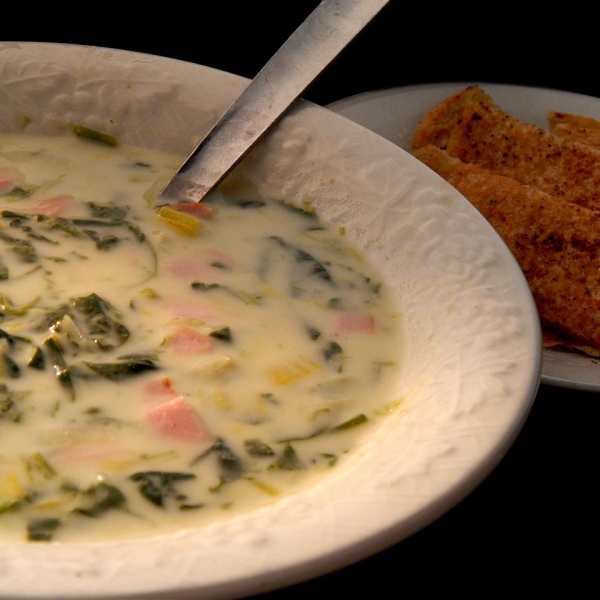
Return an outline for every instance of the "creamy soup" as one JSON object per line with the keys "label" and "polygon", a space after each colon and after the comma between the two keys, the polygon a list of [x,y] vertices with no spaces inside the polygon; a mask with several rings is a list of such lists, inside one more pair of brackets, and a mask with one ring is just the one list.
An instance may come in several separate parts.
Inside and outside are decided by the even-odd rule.
{"label": "creamy soup", "polygon": [[345,457],[400,400],[391,394],[400,369],[401,327],[391,299],[378,274],[345,239],[343,230],[324,225],[309,207],[300,208],[252,195],[215,193],[203,204],[157,206],[157,190],[180,165],[183,157],[116,144],[112,139],[94,140],[83,130],[68,136],[0,135],[0,537],[36,542],[109,539],[160,533],[204,524],[273,502],[339,468]]}

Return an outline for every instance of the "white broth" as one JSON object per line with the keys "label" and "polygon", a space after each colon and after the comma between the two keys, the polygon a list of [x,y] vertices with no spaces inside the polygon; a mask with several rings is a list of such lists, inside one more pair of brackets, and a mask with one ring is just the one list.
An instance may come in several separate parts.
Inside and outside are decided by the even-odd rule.
{"label": "white broth", "polygon": [[391,394],[400,371],[401,321],[388,290],[370,264],[345,239],[343,230],[327,226],[308,208],[301,209],[254,195],[214,193],[203,205],[156,207],[156,191],[178,167],[183,157],[77,136],[2,135],[0,146],[0,538],[36,541],[102,540],[156,534],[204,524],[268,504],[340,468],[341,462],[401,400]]}

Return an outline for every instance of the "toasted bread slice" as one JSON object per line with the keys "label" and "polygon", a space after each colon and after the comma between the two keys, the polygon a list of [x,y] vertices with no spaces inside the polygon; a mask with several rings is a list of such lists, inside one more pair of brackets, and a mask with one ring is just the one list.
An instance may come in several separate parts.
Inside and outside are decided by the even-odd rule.
{"label": "toasted bread slice", "polygon": [[509,247],[523,271],[533,295],[543,326],[551,329],[556,335],[548,337],[546,345],[561,344],[600,356],[600,230],[600,213],[557,198],[505,176],[494,174],[479,166],[464,163],[440,148],[429,145],[415,151],[414,155],[444,178],[468,199],[490,223]]}
{"label": "toasted bread slice", "polygon": [[569,140],[591,145],[600,149],[600,121],[592,118],[568,113],[552,111],[548,113],[547,118],[550,130],[554,134]]}
{"label": "toasted bread slice", "polygon": [[[456,96],[437,105],[418,125],[418,133],[413,139],[415,149],[421,147],[425,141],[447,150],[449,154],[466,163],[476,164],[494,173],[512,178],[523,184],[531,186],[552,195],[588,208],[600,210],[600,148],[568,140],[532,124],[524,122],[508,114],[491,101],[484,101],[483,96],[478,95],[478,101],[456,103]],[[472,88],[465,88],[465,94],[472,98],[477,94]]]}
{"label": "toasted bread slice", "polygon": [[413,137],[413,147],[418,148],[430,144],[445,148],[452,131],[460,120],[463,112],[468,107],[477,107],[481,105],[492,105],[493,101],[490,95],[483,91],[479,86],[473,85],[466,88],[451,96],[434,107],[425,115],[416,128]]}

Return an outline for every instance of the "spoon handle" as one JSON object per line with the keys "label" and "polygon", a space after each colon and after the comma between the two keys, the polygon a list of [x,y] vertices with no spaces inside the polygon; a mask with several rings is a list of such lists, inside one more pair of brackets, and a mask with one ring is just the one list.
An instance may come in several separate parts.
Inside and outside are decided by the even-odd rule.
{"label": "spoon handle", "polygon": [[342,50],[374,17],[390,0],[323,0],[271,58],[199,144],[162,192],[163,198],[167,200],[198,202],[222,180],[256,142]]}

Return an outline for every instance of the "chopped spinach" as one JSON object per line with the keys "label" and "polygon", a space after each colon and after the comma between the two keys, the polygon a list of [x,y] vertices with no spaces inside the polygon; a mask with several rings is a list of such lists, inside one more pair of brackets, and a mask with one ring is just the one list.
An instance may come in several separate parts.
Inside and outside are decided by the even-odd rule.
{"label": "chopped spinach", "polygon": [[78,507],[73,510],[74,513],[89,517],[97,517],[111,510],[122,509],[126,503],[126,497],[117,487],[103,482],[90,486],[86,491],[82,492],[82,496],[85,501],[85,505]]}
{"label": "chopped spinach", "polygon": [[300,470],[305,468],[305,466],[297,455],[292,445],[287,443],[282,453],[278,458],[276,462],[269,467],[270,469],[291,470]]}
{"label": "chopped spinach", "polygon": [[99,375],[112,381],[120,381],[158,368],[154,361],[148,357],[140,356],[138,357],[123,357],[118,362],[102,363],[97,363],[86,361],[85,365]]}
{"label": "chopped spinach", "polygon": [[36,518],[33,518],[28,521],[27,528],[27,539],[30,541],[50,541],[54,538],[55,533],[62,523],[60,519],[52,517],[40,517]]}
{"label": "chopped spinach", "polygon": [[117,320],[118,315],[115,309],[105,300],[93,292],[89,296],[74,298],[71,302],[72,307],[80,314],[84,316],[89,336],[93,338],[94,343],[102,350],[109,350],[122,345],[126,342],[130,335],[129,330],[121,323]]}
{"label": "chopped spinach", "polygon": [[320,330],[312,326],[308,325],[305,327],[309,337],[312,340],[316,340],[320,338],[321,334]]}
{"label": "chopped spinach", "polygon": [[0,370],[7,378],[11,379],[15,379],[20,377],[21,371],[19,367],[15,361],[6,353],[2,353],[1,357],[2,363]]}
{"label": "chopped spinach", "polygon": [[[195,479],[195,475],[190,473],[159,471],[146,471],[134,473],[128,478],[137,483],[139,492],[149,501],[153,504],[160,507],[164,507],[170,498],[174,499],[179,503],[187,500],[187,496],[177,491],[175,485],[179,482]],[[191,508],[189,504],[185,503],[179,508]]]}
{"label": "chopped spinach", "polygon": [[333,284],[333,279],[325,265],[309,253],[298,247],[289,243],[278,236],[271,236],[271,239],[288,252],[298,264],[308,267],[307,273],[312,276],[323,281]]}
{"label": "chopped spinach", "polygon": [[6,243],[10,249],[19,259],[22,263],[36,263],[38,260],[38,255],[34,245],[29,240],[25,240],[8,235],[4,232],[0,231],[0,240]]}
{"label": "chopped spinach", "polygon": [[334,467],[338,460],[338,457],[335,455],[330,453],[322,453],[321,456],[326,462],[329,467]]}
{"label": "chopped spinach", "polygon": [[275,453],[271,447],[267,444],[259,440],[255,439],[249,439],[244,442],[245,448],[249,455],[259,457],[273,456]]}
{"label": "chopped spinach", "polygon": [[49,354],[49,358],[52,364],[55,375],[61,386],[68,391],[71,399],[75,399],[75,392],[71,373],[64,357],[63,349],[54,337],[50,336],[44,340],[43,345]]}
{"label": "chopped spinach", "polygon": [[330,429],[329,431],[332,432],[344,431],[359,425],[366,423],[368,418],[362,413]]}
{"label": "chopped spinach", "polygon": [[362,413],[354,417],[333,427],[324,427],[317,429],[308,435],[298,436],[292,436],[278,440],[281,443],[288,443],[309,440],[322,435],[344,431],[367,422],[367,417]]}
{"label": "chopped spinach", "polygon": [[6,420],[18,423],[22,417],[22,412],[19,406],[19,401],[26,395],[21,392],[15,392],[9,389],[3,382],[0,386],[0,420]]}
{"label": "chopped spinach", "polygon": [[232,342],[232,336],[231,331],[229,327],[225,327],[220,329],[210,332],[210,336],[225,342]]}
{"label": "chopped spinach", "polygon": [[39,346],[35,346],[32,354],[27,364],[31,368],[39,370],[43,370],[46,364],[45,357],[43,352]]}
{"label": "chopped spinach", "polygon": [[45,480],[53,479],[57,474],[55,470],[39,452],[35,452],[34,454],[26,458],[25,462],[27,471],[29,476],[32,480],[38,478]]}
{"label": "chopped spinach", "polygon": [[217,438],[211,447],[194,459],[191,465],[195,464],[211,455],[216,455],[218,462],[220,474],[220,485],[240,478],[244,472],[244,467],[243,462],[232,450],[222,438]]}
{"label": "chopped spinach", "polygon": [[241,300],[247,304],[259,304],[263,300],[260,296],[253,295],[240,290],[235,290],[229,287],[216,283],[207,283],[196,281],[191,283],[191,287],[195,290],[201,292],[208,292],[214,290],[221,291],[236,298]]}
{"label": "chopped spinach", "polygon": [[20,221],[27,220],[31,217],[30,216],[12,211],[10,210],[2,210],[0,213],[0,217],[4,218],[15,219],[19,220]]}
{"label": "chopped spinach", "polygon": [[17,336],[9,333],[1,329],[0,330],[0,340],[6,340],[6,341],[11,349],[19,343],[30,343],[29,339],[21,336]]}
{"label": "chopped spinach", "polygon": [[292,204],[288,202],[282,201],[280,204],[281,208],[285,209],[289,211],[311,219],[312,221],[316,221],[317,215],[315,207],[311,205],[305,205],[299,206]]}
{"label": "chopped spinach", "polygon": [[101,219],[123,219],[127,214],[129,209],[125,206],[119,206],[112,204],[100,204],[92,202],[88,202],[87,204],[93,217]]}
{"label": "chopped spinach", "polygon": [[342,349],[339,343],[331,340],[323,350],[323,355],[325,360],[329,361],[343,353],[342,352]]}

